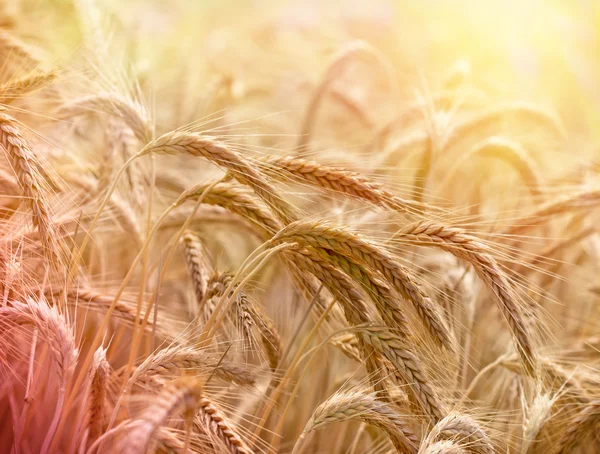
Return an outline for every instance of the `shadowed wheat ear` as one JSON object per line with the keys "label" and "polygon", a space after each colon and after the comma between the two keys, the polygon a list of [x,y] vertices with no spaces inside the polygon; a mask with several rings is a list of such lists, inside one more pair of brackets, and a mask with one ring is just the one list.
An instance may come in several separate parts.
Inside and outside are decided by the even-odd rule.
{"label": "shadowed wheat ear", "polygon": [[273,372],[276,370],[281,359],[282,349],[280,336],[273,322],[261,305],[255,303],[251,305],[251,313],[256,326],[261,336],[263,346],[269,366]]}
{"label": "shadowed wheat ear", "polygon": [[34,301],[28,298],[25,303],[13,301],[10,306],[0,307],[0,326],[23,325],[33,325],[49,344],[57,365],[59,380],[59,386],[56,405],[53,418],[48,429],[40,453],[47,454],[59,423],[67,390],[67,385],[73,374],[78,356],[78,352],[73,331],[64,318],[55,308],[42,301]]}
{"label": "shadowed wheat ear", "polygon": [[238,153],[234,151],[223,142],[203,134],[178,131],[173,131],[163,135],[147,145],[138,153],[138,157],[153,153],[161,153],[202,157],[228,170],[236,180],[252,188],[257,195],[268,205],[284,224],[288,224],[299,217],[294,207],[281,197],[276,189],[267,181],[263,175]]}
{"label": "shadowed wheat ear", "polygon": [[243,440],[232,423],[216,405],[209,400],[206,396],[201,396],[200,401],[199,412],[195,419],[195,426],[201,431],[205,432],[210,438],[214,438],[226,447],[227,451],[232,454],[252,454],[253,452],[247,444]]}
{"label": "shadowed wheat ear", "polygon": [[[290,249],[284,253],[289,257],[290,261],[300,268],[311,274],[322,283],[325,288],[337,299],[343,310],[346,319],[350,325],[354,326],[372,322],[361,294],[348,276],[338,270],[329,263],[320,258],[317,254],[306,249],[298,248],[294,250]],[[365,367],[376,390],[384,391],[381,384],[383,381],[379,369],[380,358],[372,346],[368,344],[358,332],[358,344],[366,360]]]}
{"label": "shadowed wheat ear", "polygon": [[[494,454],[494,449],[492,444],[487,435],[476,421],[465,415],[456,413],[452,413],[440,420],[429,433],[421,446],[426,447],[435,442],[445,440],[458,442],[465,451],[475,454]],[[430,452],[423,449],[422,452]]]}
{"label": "shadowed wheat ear", "polygon": [[107,390],[109,385],[109,379],[111,368],[106,358],[106,349],[99,347],[94,354],[93,361],[90,370],[90,386],[87,417],[88,437],[88,448],[104,431],[104,421],[106,413],[105,407]]}
{"label": "shadowed wheat ear", "polygon": [[372,325],[368,325],[360,329],[359,334],[364,341],[388,360],[394,368],[394,375],[398,378],[400,383],[407,383],[413,398],[426,416],[437,422],[446,412],[442,403],[427,378],[420,361],[413,351],[416,347],[407,339],[402,337],[386,327],[380,327]]}
{"label": "shadowed wheat ear", "polygon": [[399,453],[417,453],[418,439],[405,418],[385,403],[376,399],[373,395],[357,391],[337,392],[316,408],[295,445],[292,454],[297,454],[301,451],[302,445],[308,434],[315,430],[323,429],[332,423],[358,419],[383,430],[388,436]]}
{"label": "shadowed wheat ear", "polygon": [[[240,289],[237,293],[234,298],[233,304],[227,317],[239,330],[242,335],[243,340],[249,347],[255,344],[253,332],[254,324],[254,319],[252,312],[251,305],[245,292]],[[206,296],[201,315],[202,321],[206,322],[214,312],[220,299],[225,295],[225,293],[233,281],[233,274],[226,272],[219,274],[215,274],[208,280],[208,288]],[[236,292],[238,285],[235,283],[229,296]]]}
{"label": "shadowed wheat ear", "polygon": [[277,180],[285,180],[289,179],[316,187],[344,194],[402,213],[409,213],[415,215],[422,215],[426,213],[430,215],[440,215],[445,212],[437,207],[423,203],[403,199],[391,192],[383,188],[383,185],[357,173],[348,171],[340,168],[327,166],[317,162],[297,158],[277,156],[273,156],[257,161],[264,173]]}
{"label": "shadowed wheat ear", "polygon": [[570,453],[579,443],[583,439],[593,433],[600,423],[600,398],[583,403],[578,412],[563,430],[563,433],[558,443],[554,448],[554,452],[562,454]]}
{"label": "shadowed wheat ear", "polygon": [[373,301],[380,315],[385,323],[393,329],[408,333],[409,329],[407,320],[403,313],[399,304],[397,295],[393,294],[390,288],[373,273],[368,269],[342,255],[329,250],[310,247],[310,251],[314,250],[319,256],[336,267],[342,270],[360,284]]}
{"label": "shadowed wheat ear", "polygon": [[19,185],[33,214],[32,220],[34,225],[39,230],[44,248],[52,264],[61,264],[64,258],[58,240],[59,236],[52,221],[52,212],[43,187],[43,179],[40,172],[40,162],[21,133],[17,121],[5,112],[0,112],[0,143],[14,171]]}
{"label": "shadowed wheat ear", "polygon": [[305,222],[296,222],[280,231],[272,238],[271,243],[276,244],[284,242],[296,242],[302,245],[331,250],[357,263],[363,264],[375,272],[380,272],[404,298],[412,303],[424,324],[438,344],[453,351],[453,341],[437,309],[432,301],[416,283],[408,270],[401,265],[383,248],[371,242],[348,230],[325,223]]}
{"label": "shadowed wheat ear", "polygon": [[467,261],[473,266],[475,271],[489,289],[497,303],[512,332],[521,361],[528,374],[533,377],[537,376],[534,346],[518,305],[516,292],[492,255],[490,249],[479,240],[460,229],[426,221],[411,224],[393,236],[397,239],[406,239],[413,245],[436,247],[448,252],[460,259]]}
{"label": "shadowed wheat ear", "polygon": [[[236,296],[234,301],[233,308],[237,320],[236,324],[240,330],[245,342],[252,347],[255,343],[253,331],[255,326],[261,337],[264,351],[271,370],[274,371],[277,367],[281,358],[281,339],[272,321],[261,306],[249,298],[242,289]],[[219,299],[225,292],[234,277],[229,273],[224,273],[211,277],[208,285],[212,288],[207,294],[207,300],[206,304],[209,308],[210,313],[205,313],[205,317],[211,313]]]}
{"label": "shadowed wheat ear", "polygon": [[185,249],[185,254],[188,270],[192,280],[197,305],[200,309],[206,293],[209,276],[209,269],[204,252],[203,247],[198,236],[191,232],[186,232],[182,239]]}
{"label": "shadowed wheat ear", "polygon": [[161,393],[152,399],[152,403],[140,416],[135,419],[138,424],[131,428],[117,444],[115,452],[126,454],[145,454],[151,446],[153,437],[159,428],[165,424],[172,415],[184,411],[187,419],[193,417],[201,406],[203,382],[196,378],[182,377],[166,386]]}
{"label": "shadowed wheat ear", "polygon": [[[114,301],[113,297],[96,291],[86,287],[69,288],[66,296],[68,307],[79,308],[84,308],[102,315],[110,308]],[[114,314],[115,318],[128,324],[134,324],[137,317],[137,311],[123,302],[119,301],[115,305]],[[49,298],[54,297],[60,297],[65,289],[57,287],[47,287],[44,291],[45,296]],[[152,329],[152,322],[150,322],[148,329]],[[160,326],[157,326],[161,335],[165,333],[160,332]]]}

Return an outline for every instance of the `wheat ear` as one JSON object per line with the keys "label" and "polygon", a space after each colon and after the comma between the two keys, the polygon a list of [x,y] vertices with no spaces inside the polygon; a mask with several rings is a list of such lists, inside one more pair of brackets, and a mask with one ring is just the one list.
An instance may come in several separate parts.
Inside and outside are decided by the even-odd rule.
{"label": "wheat ear", "polygon": [[298,218],[295,208],[282,198],[277,190],[267,181],[263,175],[238,153],[233,150],[223,142],[203,134],[174,131],[163,135],[147,145],[137,156],[141,156],[151,153],[182,154],[205,158],[214,163],[227,169],[240,183],[250,186],[254,191],[273,211],[285,224],[289,223]]}
{"label": "wheat ear", "polygon": [[419,454],[467,454],[467,450],[464,449],[460,446],[454,442],[447,440],[445,441],[440,441],[420,446],[422,447],[419,450]]}
{"label": "wheat ear", "polygon": [[494,454],[494,449],[487,435],[476,421],[464,414],[452,413],[440,420],[434,427],[428,435],[426,440],[425,445],[434,441],[445,440],[457,441],[467,451],[477,454]]}
{"label": "wheat ear", "polygon": [[340,227],[335,227],[326,223],[304,222],[297,222],[280,231],[270,242],[276,244],[282,242],[297,242],[304,245],[331,250],[348,258],[358,263],[363,263],[372,270],[381,273],[394,287],[402,296],[412,303],[424,324],[437,342],[451,350],[453,349],[452,339],[433,302],[415,282],[409,271],[397,262],[389,253],[379,246],[364,239],[358,235]]}
{"label": "wheat ear", "polygon": [[273,156],[257,162],[262,167],[264,172],[274,179],[283,180],[290,179],[319,188],[329,190],[348,195],[355,198],[402,213],[409,213],[415,215],[422,215],[426,213],[441,215],[445,211],[435,206],[404,199],[383,188],[383,185],[357,173],[348,171],[344,169],[324,165],[315,161],[289,157]]}
{"label": "wheat ear", "polygon": [[192,347],[177,345],[172,345],[148,356],[134,371],[129,380],[130,384],[136,383],[149,376],[158,374],[175,373],[183,371],[191,371],[214,375],[222,380],[248,386],[254,385],[257,377],[247,368],[223,359],[218,356],[212,355]]}
{"label": "wheat ear", "polygon": [[59,314],[57,310],[44,302],[34,301],[29,299],[24,303],[15,301],[11,302],[11,306],[0,307],[0,322],[15,325],[29,324],[35,326],[38,330],[49,343],[58,367],[59,387],[54,415],[40,451],[43,454],[47,454],[59,423],[69,380],[72,376],[78,355],[78,351],[72,329],[67,323],[63,316]]}
{"label": "wheat ear", "polygon": [[584,437],[598,427],[600,420],[600,400],[596,399],[584,403],[577,414],[564,430],[561,438],[555,448],[556,453],[566,454],[571,452]]}
{"label": "wheat ear", "polygon": [[195,423],[196,427],[205,432],[210,436],[214,437],[220,441],[227,448],[227,452],[234,454],[250,454],[254,453],[238,434],[236,429],[233,424],[215,404],[209,400],[205,395],[200,398],[199,414],[195,417]]}
{"label": "wheat ear", "polygon": [[183,410],[189,418],[196,413],[201,405],[203,383],[196,378],[182,377],[168,385],[153,399],[152,404],[136,419],[137,423],[117,445],[116,452],[124,454],[143,454],[148,452],[154,435],[160,427],[164,425],[171,416]]}
{"label": "wheat ear", "polygon": [[537,373],[535,353],[532,341],[522,316],[521,311],[516,302],[516,295],[510,283],[491,253],[488,247],[476,238],[467,234],[463,230],[427,221],[412,224],[403,229],[398,235],[408,238],[412,244],[437,247],[452,254],[458,258],[466,261],[473,265],[475,271],[487,286],[497,302],[501,311],[507,322],[513,335],[522,364],[530,376],[535,377]]}
{"label": "wheat ear", "polygon": [[209,276],[209,268],[206,261],[205,255],[203,251],[203,247],[198,236],[188,231],[182,238],[184,244],[186,261],[189,273],[192,279],[194,291],[196,298],[196,302],[199,308],[200,308],[206,293]]}
{"label": "wheat ear", "polygon": [[60,117],[79,115],[95,111],[103,112],[108,115],[113,115],[118,117],[129,127],[136,137],[142,144],[146,144],[152,140],[154,133],[152,120],[146,110],[140,103],[126,98],[115,93],[100,93],[76,99],[61,106],[57,113]]}
{"label": "wheat ear", "polygon": [[324,428],[332,423],[358,419],[383,430],[388,436],[399,453],[417,453],[418,440],[406,420],[393,409],[386,404],[363,392],[350,391],[336,393],[316,408],[306,425],[292,452],[294,454],[299,452],[303,441],[310,432]]}
{"label": "wheat ear", "polygon": [[4,112],[0,112],[0,143],[15,173],[18,182],[33,213],[33,223],[38,229],[42,238],[42,242],[51,261],[61,263],[61,250],[57,242],[59,237],[53,224],[50,205],[44,193],[39,161],[22,135],[16,120]]}
{"label": "wheat ear", "polygon": [[104,424],[107,388],[108,388],[111,369],[106,357],[106,349],[99,347],[94,354],[93,361],[90,370],[90,393],[89,397],[87,418],[88,434],[88,446],[96,440],[104,431]]}

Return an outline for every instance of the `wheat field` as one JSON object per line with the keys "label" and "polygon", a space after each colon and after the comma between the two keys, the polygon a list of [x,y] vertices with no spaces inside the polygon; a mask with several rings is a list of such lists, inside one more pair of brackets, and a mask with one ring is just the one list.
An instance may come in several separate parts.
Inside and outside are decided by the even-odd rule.
{"label": "wheat field", "polygon": [[600,231],[596,228],[600,207],[600,3],[593,0],[362,0],[1,0],[0,15],[0,454],[96,453],[385,454],[600,453]]}

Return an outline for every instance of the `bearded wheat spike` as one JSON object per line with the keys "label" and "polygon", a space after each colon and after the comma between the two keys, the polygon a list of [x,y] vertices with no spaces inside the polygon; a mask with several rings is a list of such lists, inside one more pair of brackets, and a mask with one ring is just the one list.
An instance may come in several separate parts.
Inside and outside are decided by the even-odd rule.
{"label": "bearded wheat spike", "polygon": [[149,115],[141,104],[135,101],[126,98],[116,93],[100,93],[76,99],[61,106],[57,114],[60,117],[80,115],[95,111],[103,112],[108,115],[113,115],[119,117],[129,127],[136,137],[142,144],[146,144],[152,140],[154,133],[153,125]]}
{"label": "bearded wheat spike", "polygon": [[478,275],[488,287],[495,299],[512,332],[522,364],[529,375],[533,377],[537,375],[535,353],[531,338],[524,321],[520,309],[515,300],[516,296],[512,286],[492,255],[488,247],[474,237],[467,234],[462,230],[426,221],[409,225],[400,232],[400,236],[409,238],[412,245],[413,244],[437,247],[452,254],[458,258],[471,263]]}
{"label": "bearded wheat spike", "polygon": [[173,345],[150,355],[136,368],[129,379],[129,383],[136,383],[143,380],[147,377],[158,374],[177,373],[184,371],[204,372],[208,375],[212,373],[222,380],[248,386],[255,385],[256,377],[249,369],[192,347],[180,345]]}
{"label": "bearded wheat spike", "polygon": [[196,419],[196,426],[211,436],[215,437],[223,443],[231,454],[252,454],[253,452],[242,439],[238,434],[232,422],[222,413],[220,409],[205,396],[201,396],[200,403],[199,413]]}
{"label": "bearded wheat spike", "polygon": [[331,85],[344,69],[350,59],[358,55],[364,55],[371,56],[385,68],[391,84],[395,89],[394,69],[384,56],[372,46],[362,41],[353,41],[344,46],[333,58],[325,74],[312,97],[304,116],[302,127],[299,137],[297,148],[302,151],[306,148],[310,141],[315,123],[317,111],[324,94]]}
{"label": "bearded wheat spike", "polygon": [[286,225],[298,218],[298,214],[291,204],[282,198],[277,191],[265,178],[262,174],[258,171],[240,154],[234,151],[223,142],[203,134],[174,131],[163,135],[147,145],[137,156],[142,156],[152,153],[160,153],[182,155],[190,155],[204,158],[216,164],[225,168],[241,183],[249,186],[273,211]]}
{"label": "bearded wheat spike", "polygon": [[7,104],[23,95],[30,93],[49,84],[56,79],[56,72],[52,71],[47,72],[39,71],[35,71],[27,75],[10,81],[0,86],[0,103]]}
{"label": "bearded wheat spike", "polygon": [[445,440],[447,441],[440,441],[425,445],[422,446],[419,451],[419,454],[467,454],[467,450],[463,448],[457,444],[451,441]]}
{"label": "bearded wheat spike", "polygon": [[600,422],[600,400],[596,399],[583,403],[578,413],[564,430],[563,434],[555,448],[555,452],[562,454],[570,453],[575,448],[582,438],[590,433],[597,427]]}
{"label": "bearded wheat spike", "polygon": [[323,249],[311,248],[324,259],[333,265],[341,269],[360,284],[375,303],[376,307],[385,323],[391,328],[404,332],[409,332],[408,322],[401,310],[400,306],[397,301],[397,297],[391,291],[387,285],[381,281],[370,271],[356,262],[349,260],[342,255],[334,252]]}
{"label": "bearded wheat spike", "polygon": [[175,203],[178,206],[189,200],[197,199],[200,195],[204,194],[203,203],[220,206],[250,222],[258,227],[262,235],[268,238],[270,237],[282,228],[281,224],[262,204],[258,203],[246,189],[237,187],[229,183],[219,183],[212,187],[208,193],[204,193],[211,183],[202,183],[187,190],[181,194]]}
{"label": "bearded wheat spike", "polygon": [[5,30],[0,30],[0,48],[3,53],[14,58],[18,59],[20,63],[29,68],[39,67],[41,64],[41,60],[36,56],[34,54],[32,50],[28,45]]}
{"label": "bearded wheat spike", "polygon": [[[355,326],[360,325],[361,329],[357,333],[360,348],[367,359],[372,352],[376,352],[392,363],[401,382],[407,383],[411,388],[417,404],[422,408],[424,414],[430,417],[435,421],[441,418],[444,413],[443,406],[430,384],[421,367],[418,359],[412,351],[414,347],[406,340],[401,339],[386,328],[373,326],[369,322],[369,316],[366,312],[364,301],[347,277],[315,254],[306,249],[289,252],[297,260],[323,282],[333,294],[337,295],[346,315],[348,322]],[[375,363],[368,366],[375,367]]]}
{"label": "bearded wheat spike", "polygon": [[[324,261],[317,255],[305,249],[292,250],[288,249],[285,254],[293,264],[308,272],[320,281],[323,285],[339,302],[342,307],[346,320],[353,326],[360,325],[371,321],[361,294],[350,279],[343,273],[339,271],[329,263]],[[380,372],[380,355],[366,341],[358,332],[358,346],[366,359],[365,366],[375,389],[387,393],[382,387],[383,379]]]}
{"label": "bearded wheat spike", "polygon": [[182,377],[166,386],[159,395],[155,396],[151,405],[136,419],[138,423],[116,444],[116,452],[123,454],[143,454],[148,452],[154,435],[167,421],[173,415],[183,410],[187,415],[192,416],[197,412],[201,405],[203,383],[196,378]]}
{"label": "bearded wheat spike", "polygon": [[39,161],[20,132],[17,121],[5,112],[0,112],[0,143],[14,171],[19,184],[33,213],[33,224],[39,230],[45,250],[52,262],[62,263],[61,250],[57,242],[58,234],[53,224],[50,205],[44,193]]}
{"label": "bearded wheat spike", "polygon": [[282,349],[281,344],[281,339],[273,322],[262,307],[254,303],[251,308],[251,315],[261,335],[263,345],[269,365],[272,371],[276,370],[280,362]]}
{"label": "bearded wheat spike", "polygon": [[297,453],[302,442],[311,431],[325,428],[332,423],[358,419],[383,430],[388,436],[399,453],[407,452],[417,454],[418,439],[405,419],[393,409],[383,402],[376,400],[372,395],[357,391],[337,392],[316,408],[295,446],[293,453]]}
{"label": "bearded wheat spike", "polygon": [[88,446],[96,440],[104,431],[104,425],[106,398],[107,390],[109,383],[109,379],[111,368],[106,358],[106,349],[99,347],[94,354],[94,358],[90,370],[90,391],[87,416],[88,436]]}
{"label": "bearded wheat spike", "polygon": [[471,150],[455,163],[453,167],[448,171],[445,181],[440,184],[440,188],[445,188],[447,183],[452,182],[457,173],[460,166],[466,161],[475,156],[479,156],[501,160],[514,168],[519,174],[533,197],[541,195],[542,179],[536,168],[536,164],[524,148],[518,143],[511,140],[500,137],[491,137],[476,144]]}
{"label": "bearded wheat spike", "polygon": [[509,235],[514,236],[534,227],[541,225],[553,219],[557,215],[595,208],[600,204],[600,190],[596,189],[583,191],[560,197],[555,200],[551,200],[520,219],[500,233],[504,235]]}
{"label": "bearded wheat spike", "polygon": [[202,245],[198,236],[190,232],[183,235],[183,240],[185,248],[185,253],[188,270],[192,279],[197,304],[200,309],[204,299],[207,288],[209,276],[209,268],[206,262],[205,256]]}
{"label": "bearded wheat spike", "polygon": [[441,215],[445,211],[435,206],[404,199],[383,188],[383,185],[359,174],[335,167],[331,167],[317,162],[298,158],[277,156],[272,156],[258,162],[266,174],[273,178],[280,180],[291,179],[320,188],[342,193],[359,199],[403,213],[409,213],[414,215],[433,214]]}
{"label": "bearded wheat spike", "polygon": [[47,454],[57,429],[62,411],[68,383],[73,374],[78,356],[78,352],[73,331],[64,318],[55,308],[42,301],[35,301],[27,298],[26,303],[12,301],[10,306],[0,307],[0,324],[7,324],[4,326],[19,325],[33,325],[49,343],[58,368],[59,386],[54,414],[43,443],[40,453]]}
{"label": "bearded wheat spike", "polygon": [[381,273],[394,287],[402,296],[412,303],[424,324],[432,335],[433,339],[450,350],[454,349],[452,339],[433,302],[415,282],[408,270],[401,265],[385,250],[381,247],[364,239],[358,235],[340,227],[335,227],[324,223],[306,222],[296,222],[283,229],[272,238],[271,242],[275,244],[283,242],[296,242],[303,245],[331,250],[359,263],[363,263],[372,270]]}
{"label": "bearded wheat spike", "polygon": [[476,421],[464,414],[452,413],[440,420],[434,427],[428,435],[424,444],[425,445],[435,441],[444,440],[458,441],[465,450],[474,454],[494,454],[494,449],[487,435]]}
{"label": "bearded wheat spike", "polygon": [[394,367],[395,372],[401,383],[407,383],[419,406],[425,413],[435,421],[441,420],[446,412],[439,398],[429,382],[418,358],[413,352],[414,346],[407,340],[400,337],[386,327],[371,326],[361,327],[360,334],[367,344],[371,345],[376,351],[381,353]]}

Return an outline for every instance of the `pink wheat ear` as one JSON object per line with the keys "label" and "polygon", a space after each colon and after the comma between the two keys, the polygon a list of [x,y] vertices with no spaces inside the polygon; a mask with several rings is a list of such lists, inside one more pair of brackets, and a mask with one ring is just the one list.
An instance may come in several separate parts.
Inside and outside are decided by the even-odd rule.
{"label": "pink wheat ear", "polygon": [[99,347],[94,354],[94,358],[90,370],[90,387],[87,413],[88,447],[104,432],[106,425],[105,419],[107,414],[106,408],[107,402],[107,391],[108,391],[111,368],[106,358],[106,349]]}
{"label": "pink wheat ear", "polygon": [[0,319],[5,326],[16,325],[32,325],[39,331],[41,339],[47,342],[55,360],[59,383],[56,405],[54,411],[54,415],[46,433],[40,452],[47,453],[62,415],[64,401],[68,390],[67,386],[74,372],[78,353],[73,331],[63,316],[54,308],[49,306],[44,300],[38,301],[27,299],[25,303],[11,301],[10,306],[0,307]]}
{"label": "pink wheat ear", "polygon": [[47,197],[43,188],[43,182],[40,170],[40,162],[22,135],[19,128],[17,121],[5,112],[0,112],[0,143],[7,158],[11,164],[19,185],[32,212],[32,223],[38,228],[45,251],[51,263],[61,264],[64,259],[58,240],[59,236],[52,219],[52,212]]}

